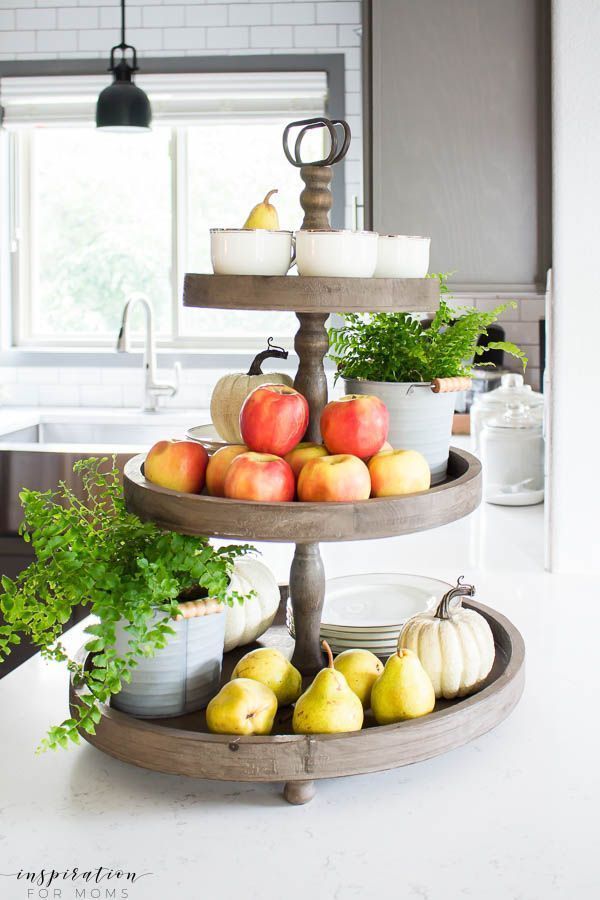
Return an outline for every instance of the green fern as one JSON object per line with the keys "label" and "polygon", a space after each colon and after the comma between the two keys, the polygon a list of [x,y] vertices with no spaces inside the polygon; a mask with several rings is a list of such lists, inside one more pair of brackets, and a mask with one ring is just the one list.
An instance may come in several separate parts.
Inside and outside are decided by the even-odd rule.
{"label": "green fern", "polygon": [[[436,378],[467,376],[471,374],[477,357],[484,353],[486,348],[478,346],[478,340],[506,309],[517,306],[513,300],[487,312],[471,307],[452,308],[444,297],[448,292],[445,275],[438,275],[440,282],[440,304],[430,326],[426,327],[414,314],[402,312],[394,313],[350,313],[343,316],[343,326],[329,329],[329,358],[335,362],[337,367],[336,377],[353,378],[384,382],[429,382]],[[488,348],[502,350],[520,360],[525,370],[528,359],[519,348],[510,341],[488,342]]]}
{"label": "green fern", "polygon": [[[57,491],[21,491],[24,513],[21,536],[32,545],[36,559],[14,581],[3,576],[0,609],[5,623],[0,627],[0,663],[25,636],[40,649],[44,658],[62,662],[83,687],[75,714],[50,730],[40,749],[66,747],[70,741],[78,742],[80,730],[92,733],[101,716],[100,707],[129,680],[139,658],[154,655],[174,632],[170,624],[179,611],[179,597],[188,590],[201,588],[203,594],[230,603],[244,599],[228,592],[229,578],[234,559],[250,550],[247,546],[227,546],[215,549],[203,538],[161,531],[154,523],[144,523],[125,508],[119,470],[105,458],[80,460],[74,468],[82,480],[83,501],[62,481]],[[69,619],[74,608],[81,604],[100,620],[86,628],[86,648],[91,654],[86,670],[69,657],[60,640],[63,626]],[[129,637],[129,650],[120,656],[115,649],[115,624],[124,619]]]}

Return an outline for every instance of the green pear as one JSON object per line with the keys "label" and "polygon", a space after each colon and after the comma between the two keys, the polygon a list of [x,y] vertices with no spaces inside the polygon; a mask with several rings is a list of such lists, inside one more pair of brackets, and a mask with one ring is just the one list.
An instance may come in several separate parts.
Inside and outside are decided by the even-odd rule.
{"label": "green pear", "polygon": [[302,692],[302,677],[300,673],[280,651],[274,648],[258,648],[244,655],[237,663],[232,674],[232,679],[243,678],[252,679],[267,686],[275,693],[279,706],[286,706],[296,701]]}
{"label": "green pear", "polygon": [[372,652],[364,649],[350,649],[344,651],[335,658],[334,665],[335,669],[343,674],[350,688],[360,700],[365,710],[369,708],[371,703],[371,692],[373,685],[384,669],[383,664]]}
{"label": "green pear", "polygon": [[252,679],[239,678],[224,685],[219,692],[209,703],[206,710],[206,721],[210,732],[222,734],[255,735],[266,735],[270,734],[277,709],[277,698],[270,688]]}
{"label": "green pear", "polygon": [[328,666],[318,673],[311,684],[298,700],[295,706],[292,725],[295,734],[322,733],[340,733],[361,730],[364,718],[362,703],[349,686],[343,674],[334,668],[333,657],[329,645],[323,640],[323,646],[328,656]]}
{"label": "green pear", "polygon": [[385,725],[426,715],[434,709],[435,701],[435,693],[431,680],[414,652],[407,649],[401,649],[388,659],[383,672],[373,686],[371,694],[371,707],[378,725]]}

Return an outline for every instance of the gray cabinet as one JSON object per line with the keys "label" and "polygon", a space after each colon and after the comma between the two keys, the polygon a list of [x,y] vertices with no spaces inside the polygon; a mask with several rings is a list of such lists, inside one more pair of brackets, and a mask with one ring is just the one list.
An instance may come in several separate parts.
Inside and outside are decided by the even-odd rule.
{"label": "gray cabinet", "polygon": [[466,290],[489,289],[525,290],[544,283],[550,255],[549,4],[541,0],[372,0],[365,10],[366,61],[371,57],[371,83],[366,85],[367,127],[371,118],[372,144],[366,151],[367,161],[371,156],[370,199],[372,226],[379,231],[431,235],[432,241],[431,271],[456,271],[453,282]]}

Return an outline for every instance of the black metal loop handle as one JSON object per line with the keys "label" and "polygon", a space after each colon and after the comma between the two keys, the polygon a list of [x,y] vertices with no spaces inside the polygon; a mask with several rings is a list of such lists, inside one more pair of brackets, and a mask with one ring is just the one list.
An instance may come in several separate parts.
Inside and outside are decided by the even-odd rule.
{"label": "black metal loop handle", "polygon": [[[343,120],[331,120],[325,117],[317,117],[315,118],[293,122],[287,125],[284,131],[282,140],[284,152],[289,163],[298,168],[308,165],[321,166],[329,166],[341,161],[347,153],[351,139],[351,131],[347,122]],[[328,155],[320,160],[308,163],[303,161],[301,155],[301,144],[306,133],[316,128],[326,128],[329,132],[331,147]],[[295,142],[293,156],[289,148],[289,134],[292,128],[301,128]],[[338,143],[338,127],[342,128],[343,134],[341,144]]]}

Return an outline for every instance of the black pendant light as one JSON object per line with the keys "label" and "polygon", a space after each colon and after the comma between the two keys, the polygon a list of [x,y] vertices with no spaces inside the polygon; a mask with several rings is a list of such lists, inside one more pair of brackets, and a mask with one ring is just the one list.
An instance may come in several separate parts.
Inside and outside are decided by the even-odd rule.
{"label": "black pendant light", "polygon": [[[125,42],[125,0],[121,0],[121,42],[111,49],[109,72],[113,72],[114,82],[102,91],[98,98],[96,110],[96,127],[111,131],[137,131],[150,129],[152,117],[151,105],[145,92],[135,85],[132,74],[138,70],[136,49]],[[131,62],[127,61],[127,50],[132,52]],[[115,54],[119,54],[119,59],[115,63]]]}

